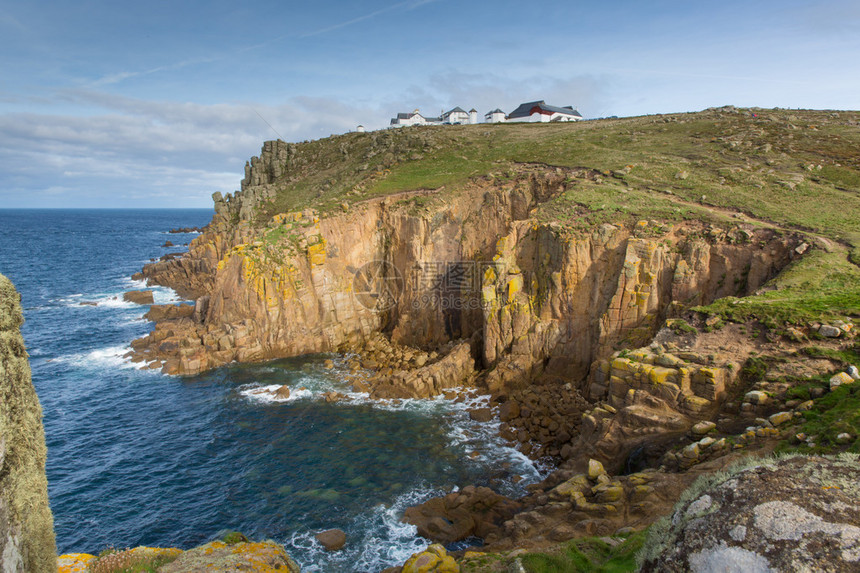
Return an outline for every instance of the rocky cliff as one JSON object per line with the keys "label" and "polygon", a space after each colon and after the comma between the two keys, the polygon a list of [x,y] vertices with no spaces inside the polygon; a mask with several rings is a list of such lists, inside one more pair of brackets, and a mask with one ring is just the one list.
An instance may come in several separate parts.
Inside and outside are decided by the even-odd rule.
{"label": "rocky cliff", "polygon": [[[233,209],[216,215],[208,230],[194,241],[185,258],[148,265],[142,274],[151,281],[172,286],[198,299],[193,314],[159,324],[151,337],[135,346],[169,373],[191,374],[235,360],[244,361],[361,346],[374,331],[385,330],[394,342],[429,349],[479,333],[483,338],[479,365],[491,372],[486,384],[494,394],[527,382],[539,374],[563,374],[568,380],[583,381],[594,360],[607,356],[619,342],[631,346],[646,343],[666,317],[692,305],[708,303],[721,296],[750,294],[792,260],[799,236],[738,226],[722,229],[695,223],[664,225],[645,221],[634,229],[607,224],[578,237],[553,224],[535,224],[528,212],[592,173],[522,166],[512,182],[476,181],[454,197],[424,192],[354,204],[348,212],[322,218],[313,210],[278,214],[255,228],[245,221],[230,225]],[[419,211],[413,207],[419,198],[428,204]]]}
{"label": "rocky cliff", "polygon": [[39,401],[32,383],[26,350],[19,329],[23,321],[19,295],[10,281],[0,274],[0,401],[0,567],[4,572],[29,573],[38,572],[53,573],[58,569],[52,515],[49,507],[45,466],[47,453]]}
{"label": "rocky cliff", "polygon": [[[474,415],[499,418],[501,435],[527,455],[552,459],[559,468],[521,500],[506,500],[479,487],[444,497],[409,513],[421,532],[435,541],[450,542],[478,534],[493,547],[504,549],[646,526],[669,508],[696,474],[716,471],[734,456],[773,450],[778,439],[816,444],[799,429],[816,396],[801,386],[821,382],[815,377],[846,365],[855,331],[850,317],[860,314],[856,258],[860,242],[852,212],[859,210],[856,114],[761,112],[724,108],[698,113],[557,126],[406,130],[395,133],[355,134],[296,146],[270,141],[247,166],[240,192],[214,196],[215,217],[185,256],[148,265],[140,276],[194,299],[193,306],[153,306],[147,316],[156,323],[152,334],[133,343],[133,359],[172,374],[192,374],[233,361],[251,361],[323,351],[358,352],[354,363],[374,372],[354,385],[377,399],[453,395],[452,387],[473,386],[491,395],[491,411]],[[835,341],[823,349],[811,343],[831,337]],[[770,380],[757,373],[776,363]]]}

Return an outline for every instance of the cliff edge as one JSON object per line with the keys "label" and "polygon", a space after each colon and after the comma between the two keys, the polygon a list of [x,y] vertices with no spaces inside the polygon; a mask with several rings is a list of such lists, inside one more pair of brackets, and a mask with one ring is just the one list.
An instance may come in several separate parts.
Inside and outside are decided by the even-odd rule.
{"label": "cliff edge", "polygon": [[47,451],[45,443],[41,406],[32,383],[28,357],[20,330],[23,318],[19,295],[10,281],[0,274],[0,402],[0,568],[5,572],[55,572],[57,568],[56,550],[52,516],[49,505],[45,469]]}

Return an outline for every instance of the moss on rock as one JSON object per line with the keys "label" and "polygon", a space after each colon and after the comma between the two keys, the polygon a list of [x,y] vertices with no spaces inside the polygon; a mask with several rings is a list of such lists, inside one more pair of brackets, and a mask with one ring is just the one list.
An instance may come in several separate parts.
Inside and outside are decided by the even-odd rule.
{"label": "moss on rock", "polygon": [[0,274],[0,567],[3,571],[36,573],[57,571],[56,549],[52,515],[49,507],[45,469],[46,449],[40,404],[32,383],[28,357],[19,329],[23,321],[19,295],[10,281]]}

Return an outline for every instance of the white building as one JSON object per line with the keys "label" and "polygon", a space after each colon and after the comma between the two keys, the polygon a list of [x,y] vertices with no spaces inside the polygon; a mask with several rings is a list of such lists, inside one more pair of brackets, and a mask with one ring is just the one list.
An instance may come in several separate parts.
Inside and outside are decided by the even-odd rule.
{"label": "white building", "polygon": [[420,114],[417,108],[414,112],[408,113],[398,113],[396,117],[391,119],[390,125],[393,127],[400,127],[416,125],[425,125],[429,122]]}
{"label": "white building", "polygon": [[392,118],[390,122],[390,127],[401,127],[417,125],[443,125],[474,124],[478,123],[478,112],[473,108],[469,113],[458,106],[446,112],[442,112],[439,117],[425,117],[421,115],[417,109],[410,113],[398,113],[396,117]]}
{"label": "white building", "polygon": [[559,107],[547,105],[543,100],[539,101],[529,102],[522,104],[507,116],[507,122],[561,122],[578,121],[582,119],[581,114],[571,106]]}
{"label": "white building", "polygon": [[441,116],[442,123],[454,125],[455,124],[466,124],[470,123],[470,114],[461,108],[456,106],[455,108],[447,112],[443,112]]}
{"label": "white building", "polygon": [[498,123],[506,121],[506,114],[502,110],[498,108],[489,112],[484,115],[485,123]]}

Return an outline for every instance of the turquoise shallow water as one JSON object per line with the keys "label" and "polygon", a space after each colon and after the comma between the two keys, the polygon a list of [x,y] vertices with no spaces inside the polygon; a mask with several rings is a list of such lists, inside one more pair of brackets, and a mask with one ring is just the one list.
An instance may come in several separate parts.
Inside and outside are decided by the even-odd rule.
{"label": "turquoise shallow water", "polygon": [[[281,541],[307,571],[375,571],[399,563],[427,543],[399,520],[403,509],[434,495],[473,483],[489,485],[506,493],[522,493],[521,486],[540,477],[531,462],[499,442],[491,425],[470,421],[464,405],[439,400],[405,401],[397,406],[374,403],[357,394],[347,403],[328,404],[320,396],[330,390],[347,391],[342,357],[317,355],[252,365],[232,365],[196,377],[178,378],[140,370],[123,358],[130,341],[152,329],[142,317],[147,308],[121,301],[121,293],[143,286],[127,278],[151,258],[179,250],[160,246],[167,240],[181,245],[195,236],[166,234],[170,228],[205,225],[212,215],[207,210],[0,210],[0,272],[12,279],[22,295],[26,321],[23,332],[31,357],[34,383],[42,403],[49,454],[47,471],[59,551],[65,552],[140,545],[189,547],[213,539],[226,529],[238,529],[250,536]],[[349,543],[342,552],[326,553],[313,539],[314,532],[336,526],[347,532]],[[291,400],[276,402],[260,390],[284,383],[293,390]],[[173,291],[156,287],[156,302],[178,301]],[[329,371],[322,366],[325,359],[334,357],[337,367]],[[512,484],[515,474],[527,478],[519,485]]]}

